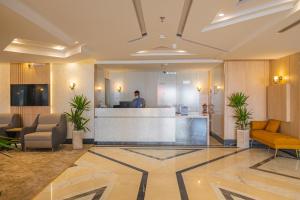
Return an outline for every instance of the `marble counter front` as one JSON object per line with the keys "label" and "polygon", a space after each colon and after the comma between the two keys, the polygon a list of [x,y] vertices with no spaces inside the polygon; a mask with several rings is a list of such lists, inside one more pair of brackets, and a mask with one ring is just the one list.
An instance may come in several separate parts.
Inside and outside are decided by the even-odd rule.
{"label": "marble counter front", "polygon": [[208,116],[203,116],[196,113],[192,113],[186,116],[179,116],[175,114],[175,108],[144,108],[140,109],[134,108],[97,108],[95,111],[95,143],[160,143],[177,144],[175,143],[184,144],[199,144],[204,145],[208,144]]}
{"label": "marble counter front", "polygon": [[175,108],[144,108],[140,109],[134,108],[100,108],[95,110],[95,141],[98,142],[150,142],[173,143],[176,141],[175,134]]}

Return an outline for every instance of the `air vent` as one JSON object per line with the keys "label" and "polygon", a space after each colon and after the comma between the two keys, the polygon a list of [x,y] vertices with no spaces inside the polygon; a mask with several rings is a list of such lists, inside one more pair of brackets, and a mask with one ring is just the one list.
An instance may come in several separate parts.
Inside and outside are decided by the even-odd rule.
{"label": "air vent", "polygon": [[283,33],[291,29],[300,24],[300,19],[298,20],[293,23],[278,31],[278,33]]}

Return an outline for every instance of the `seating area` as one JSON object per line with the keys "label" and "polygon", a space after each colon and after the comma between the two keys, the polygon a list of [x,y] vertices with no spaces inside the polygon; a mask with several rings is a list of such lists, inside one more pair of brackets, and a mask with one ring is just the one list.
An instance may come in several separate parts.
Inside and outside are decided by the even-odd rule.
{"label": "seating area", "polygon": [[1,129],[1,135],[2,139],[6,139],[13,142],[17,147],[17,143],[21,143],[21,149],[25,151],[30,148],[31,149],[50,149],[53,151],[59,148],[59,146],[64,144],[66,140],[67,136],[67,120],[65,115],[61,114],[37,115],[31,126],[23,127],[22,129],[21,125],[22,119],[19,114],[0,114]]}
{"label": "seating area", "polygon": [[299,158],[300,144],[300,139],[281,133],[279,133],[280,125],[280,121],[276,120],[271,120],[267,121],[252,121],[251,124],[251,134],[250,134],[252,141],[251,141],[253,144],[253,140],[257,141],[270,147],[276,150],[275,151],[274,157],[276,158],[279,149],[280,150],[295,150],[297,158]]}

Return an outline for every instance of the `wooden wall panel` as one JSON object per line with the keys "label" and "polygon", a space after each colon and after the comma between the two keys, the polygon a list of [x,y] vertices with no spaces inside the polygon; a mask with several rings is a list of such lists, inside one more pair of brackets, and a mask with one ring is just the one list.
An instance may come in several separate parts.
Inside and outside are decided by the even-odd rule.
{"label": "wooden wall panel", "polygon": [[[10,67],[10,83],[13,84],[49,84],[49,100],[51,95],[50,90],[51,92],[50,85],[50,64],[46,64],[45,66],[33,67],[26,63],[12,63]],[[17,113],[21,115],[22,116],[23,126],[30,126],[38,114],[49,114],[50,112],[50,106],[25,106],[21,107],[11,107],[11,113]]]}
{"label": "wooden wall panel", "polygon": [[224,124],[224,139],[235,139],[236,137],[235,125],[233,115],[233,111],[230,107],[226,106],[229,103],[227,97],[236,92],[242,92],[246,93],[249,97],[248,104],[249,104],[248,108],[253,114],[252,116],[253,120],[265,120],[267,116],[267,87],[269,84],[269,61],[225,61],[225,101]]}
{"label": "wooden wall panel", "polygon": [[267,103],[268,107],[268,118],[270,119],[274,119],[286,122],[290,122],[290,101],[291,103],[290,94],[290,85],[288,84],[282,84],[278,85],[270,85],[268,88],[268,99]]}
{"label": "wooden wall panel", "polygon": [[272,78],[279,75],[283,76],[287,76],[287,80],[285,80],[285,82],[290,84],[290,89],[291,97],[290,106],[291,110],[290,117],[290,122],[282,122],[281,127],[281,132],[290,135],[300,138],[300,82],[300,53],[298,53],[293,55],[282,58],[271,62],[270,79],[270,84],[274,84]]}

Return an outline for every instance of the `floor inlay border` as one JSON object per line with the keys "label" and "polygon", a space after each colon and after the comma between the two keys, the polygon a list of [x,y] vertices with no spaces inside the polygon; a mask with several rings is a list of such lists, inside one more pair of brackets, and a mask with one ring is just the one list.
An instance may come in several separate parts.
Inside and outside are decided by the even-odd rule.
{"label": "floor inlay border", "polygon": [[[204,149],[177,149],[165,148],[167,149],[159,148],[154,149],[156,148],[151,149],[153,148],[121,148],[121,149],[134,153],[150,158],[162,161],[170,159],[177,157],[178,157],[195,152],[202,150]],[[180,153],[173,156],[170,156],[165,158],[161,158],[153,156],[139,152],[133,150],[133,149],[137,149],[150,150],[189,150],[188,152]]]}
{"label": "floor inlay border", "polygon": [[247,200],[255,200],[255,199],[248,197],[238,193],[227,190],[223,188],[219,188],[219,189],[226,200],[234,200],[233,196],[234,197],[236,197],[240,199]]}
{"label": "floor inlay border", "polygon": [[186,172],[202,166],[212,163],[230,156],[243,152],[247,150],[249,150],[249,148],[245,148],[247,149],[238,150],[234,152],[218,157],[214,158],[214,159],[203,162],[178,171],[176,172],[176,176],[179,189],[181,198],[183,200],[187,200],[189,199],[185,184],[183,178],[182,174]]}
{"label": "floor inlay border", "polygon": [[144,170],[134,166],[121,161],[115,159],[104,155],[94,151],[90,150],[88,150],[88,152],[101,157],[117,163],[135,170],[140,172],[142,173],[142,177],[140,183],[139,189],[138,191],[137,200],[144,200],[145,196],[146,189],[148,176],[148,172]]}
{"label": "floor inlay border", "polygon": [[[281,173],[275,172],[270,170],[262,169],[258,168],[265,164],[269,162],[274,159],[274,156],[272,156],[268,158],[250,167],[250,169],[252,169],[264,172],[273,174],[286,177],[289,178],[300,180],[300,177],[297,177]],[[291,158],[283,157],[281,158],[293,159],[295,158]]]}
{"label": "floor inlay border", "polygon": [[103,194],[106,189],[106,185],[105,187],[100,188],[87,192],[76,195],[75,196],[64,199],[65,200],[75,200],[80,198],[85,197],[92,194],[95,194],[92,199],[93,200],[100,200],[100,198],[101,198]]}

